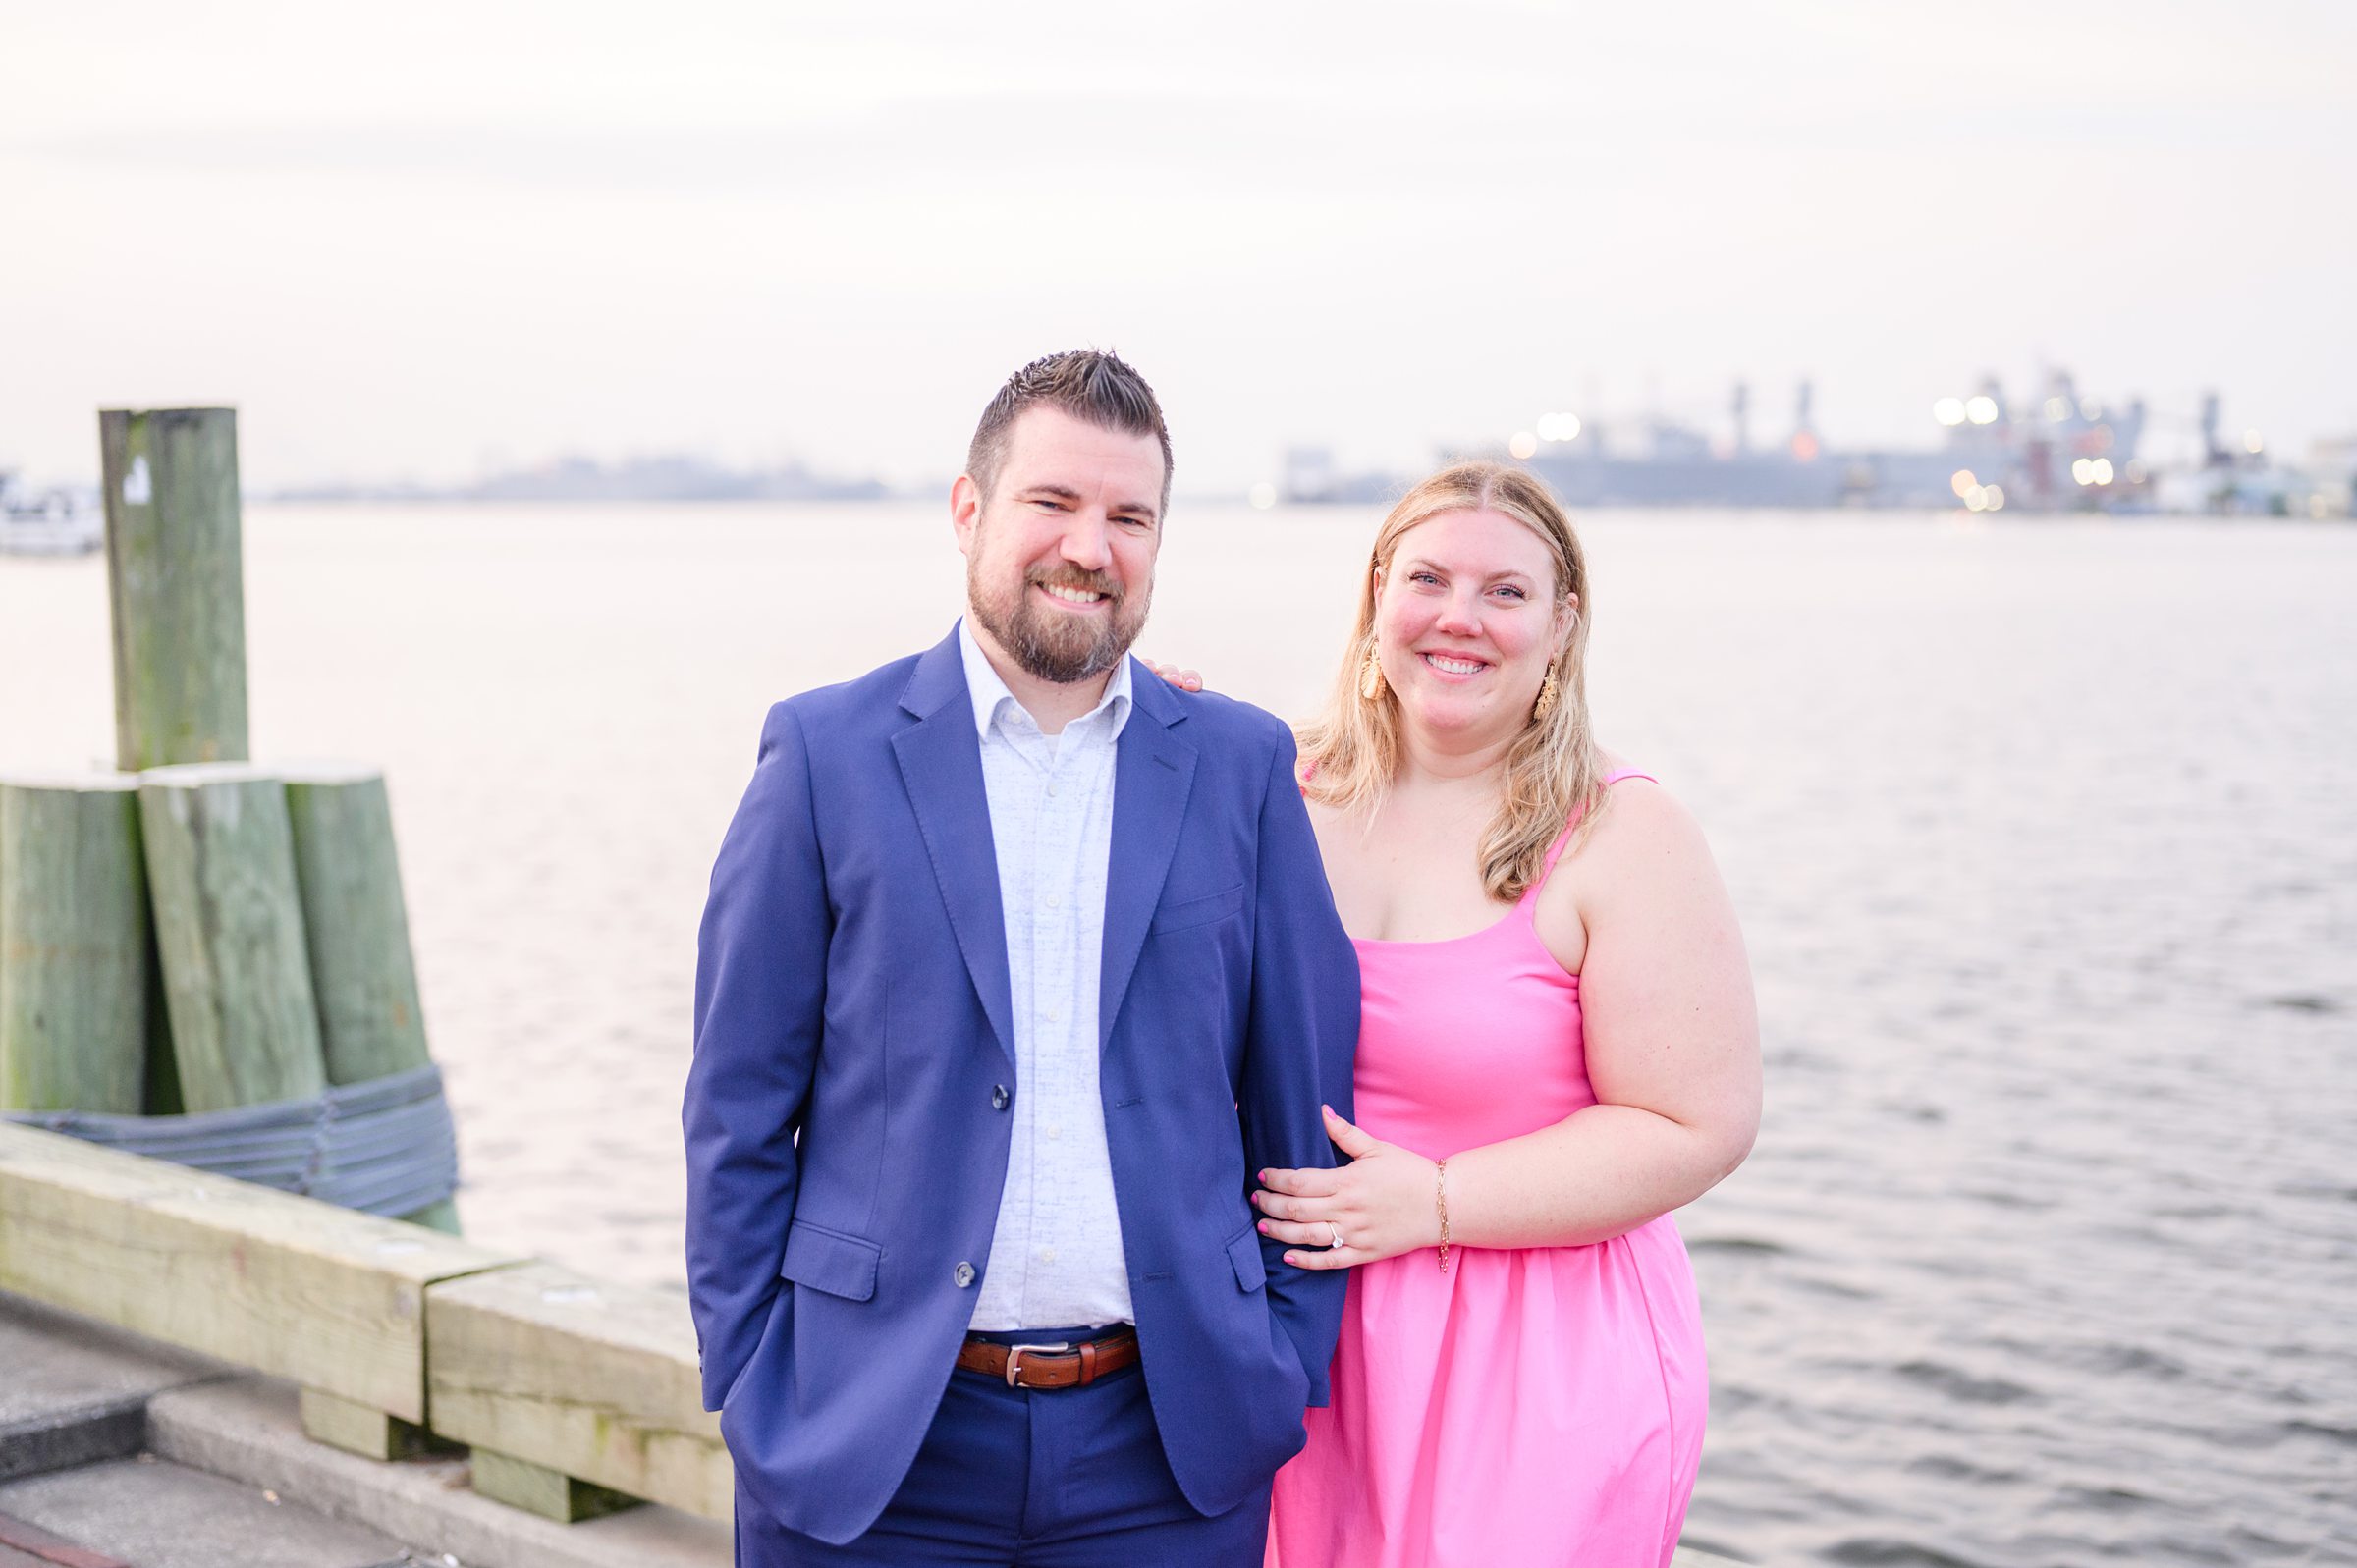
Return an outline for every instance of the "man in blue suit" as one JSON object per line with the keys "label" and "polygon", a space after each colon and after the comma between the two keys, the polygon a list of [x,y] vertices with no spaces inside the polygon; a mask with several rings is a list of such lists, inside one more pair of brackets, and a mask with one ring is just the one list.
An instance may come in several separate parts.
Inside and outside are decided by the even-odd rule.
{"label": "man in blue suit", "polygon": [[[1324,1403],[1345,1274],[1294,1269],[1257,1231],[1248,1197],[1260,1169],[1332,1165],[1321,1104],[1347,1115],[1359,1004],[1356,960],[1334,909],[1298,790],[1288,730],[1258,709],[1169,687],[1126,656],[1146,617],[1170,487],[1169,436],[1150,387],[1113,354],[1070,351],[1018,371],[986,409],[951,503],[968,579],[968,614],[931,650],[770,710],[752,782],[720,848],[700,936],[693,1058],[685,1096],[688,1271],[706,1393],[736,1461],[739,1564],[1236,1565],[1260,1564],[1272,1473],[1303,1444],[1303,1407]],[[897,568],[876,561],[871,587],[890,589]]]}

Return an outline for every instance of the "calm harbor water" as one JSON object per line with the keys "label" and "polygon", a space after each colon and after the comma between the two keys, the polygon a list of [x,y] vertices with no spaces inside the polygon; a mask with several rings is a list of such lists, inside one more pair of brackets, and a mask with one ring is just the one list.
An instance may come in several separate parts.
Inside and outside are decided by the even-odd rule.
{"label": "calm harbor water", "polygon": [[[2357,1564],[2357,530],[2271,524],[1601,514],[1582,519],[1596,577],[1593,691],[1606,743],[1656,772],[1706,825],[1744,919],[1759,985],[1770,1084],[1767,1122],[1751,1162],[1680,1218],[1700,1274],[1714,1372],[1713,1423],[1688,1539],[1756,1562],[1891,1565]],[[962,579],[941,512],[929,507],[255,508],[247,522],[248,633],[256,756],[362,758],[388,766],[430,1027],[460,1118],[469,1231],[621,1279],[679,1283],[683,1188],[677,1118],[702,885],[770,700],[923,646],[948,628]],[[1172,524],[1146,652],[1197,665],[1218,687],[1297,718],[1326,687],[1374,512],[1256,512],[1181,506]],[[0,558],[0,765],[103,761],[113,745],[103,564]]]}

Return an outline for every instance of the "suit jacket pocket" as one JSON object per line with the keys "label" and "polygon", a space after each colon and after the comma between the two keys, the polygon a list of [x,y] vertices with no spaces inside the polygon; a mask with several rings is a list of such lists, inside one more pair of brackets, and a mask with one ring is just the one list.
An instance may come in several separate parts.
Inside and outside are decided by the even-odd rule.
{"label": "suit jacket pocket", "polygon": [[1147,930],[1150,936],[1190,929],[1215,923],[1232,915],[1242,907],[1246,889],[1240,882],[1235,887],[1208,896],[1189,899],[1158,907]]}
{"label": "suit jacket pocket", "polygon": [[1248,1224],[1245,1229],[1229,1239],[1225,1249],[1233,1270],[1238,1290],[1248,1292],[1261,1289],[1266,1283],[1266,1267],[1256,1226]]}
{"label": "suit jacket pocket", "polygon": [[790,1282],[852,1301],[867,1301],[874,1295],[881,1250],[878,1244],[797,1219],[790,1228],[780,1272]]}

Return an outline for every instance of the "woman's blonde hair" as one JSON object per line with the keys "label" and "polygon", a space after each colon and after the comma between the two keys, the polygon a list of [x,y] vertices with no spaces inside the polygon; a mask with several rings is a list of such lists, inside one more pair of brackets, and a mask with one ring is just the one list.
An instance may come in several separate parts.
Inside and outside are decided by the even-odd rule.
{"label": "woman's blonde hair", "polygon": [[1450,513],[1491,511],[1517,520],[1548,545],[1555,565],[1554,605],[1570,609],[1571,630],[1552,662],[1558,696],[1548,713],[1529,722],[1507,755],[1496,813],[1478,842],[1477,855],[1485,890],[1496,900],[1514,901],[1541,875],[1545,854],[1575,807],[1585,804],[1580,837],[1590,831],[1603,806],[1603,757],[1593,735],[1583,677],[1592,599],[1582,549],[1567,515],[1543,483],[1525,469],[1500,462],[1468,461],[1453,465],[1420,482],[1397,503],[1380,526],[1371,549],[1355,624],[1325,715],[1297,730],[1305,792],[1342,812],[1374,812],[1393,784],[1401,756],[1399,704],[1388,683],[1373,700],[1363,696],[1364,671],[1377,642],[1378,575],[1387,576],[1400,537],[1427,520]]}

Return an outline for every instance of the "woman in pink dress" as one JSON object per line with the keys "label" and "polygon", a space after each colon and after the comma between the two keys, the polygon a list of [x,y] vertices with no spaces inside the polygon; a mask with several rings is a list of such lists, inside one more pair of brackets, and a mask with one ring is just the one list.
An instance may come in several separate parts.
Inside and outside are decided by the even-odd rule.
{"label": "woman in pink dress", "polygon": [[1562,509],[1530,473],[1505,464],[1464,463],[1428,478],[1396,506],[1378,532],[1344,671],[1326,714],[1301,733],[1304,783],[1332,889],[1363,968],[1354,1126],[1329,1114],[1340,1169],[1262,1172],[1262,1225],[1301,1267],[1353,1270],[1328,1407],[1308,1411],[1308,1445],[1276,1479],[1268,1562],[1278,1568],[1652,1568],[1671,1560],[1696,1475],[1708,1399],[1696,1285],[1671,1215],[1737,1167],[1756,1132],[1761,1084],[1750,980],[1736,922],[1699,829],[1651,777],[1615,766],[1592,738],[1583,686],[1589,588],[1582,550]]}

